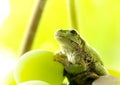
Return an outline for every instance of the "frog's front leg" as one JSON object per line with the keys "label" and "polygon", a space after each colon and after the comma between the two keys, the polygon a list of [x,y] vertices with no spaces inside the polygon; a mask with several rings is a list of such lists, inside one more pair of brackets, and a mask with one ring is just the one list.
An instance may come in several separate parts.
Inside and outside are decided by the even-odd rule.
{"label": "frog's front leg", "polygon": [[55,54],[54,57],[54,61],[56,61],[64,65],[65,66],[69,66],[69,64],[67,56],[62,53],[63,52],[59,52]]}
{"label": "frog's front leg", "polygon": [[87,68],[85,64],[81,65],[83,64],[74,64],[69,61],[68,62],[68,57],[61,52],[60,52],[56,54],[54,58],[54,60],[59,62],[63,64],[64,66],[65,71],[70,74],[75,74],[73,75],[86,71]]}

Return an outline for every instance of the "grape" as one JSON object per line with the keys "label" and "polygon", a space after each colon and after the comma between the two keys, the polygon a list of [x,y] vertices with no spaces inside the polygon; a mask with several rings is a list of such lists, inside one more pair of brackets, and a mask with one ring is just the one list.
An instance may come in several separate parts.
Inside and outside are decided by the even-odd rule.
{"label": "grape", "polygon": [[18,84],[19,85],[51,85],[46,82],[38,80],[31,80],[33,81],[29,81]]}
{"label": "grape", "polygon": [[120,78],[118,77],[113,76],[109,75],[105,75],[107,76],[101,76],[92,83],[92,85],[120,85]]}
{"label": "grape", "polygon": [[63,67],[60,63],[53,61],[53,56],[55,55],[51,52],[42,50],[33,50],[35,51],[30,51],[26,53],[22,56],[21,57],[19,60],[14,72],[14,76],[17,83],[19,83],[31,80],[41,80],[47,82],[52,85],[61,85],[64,78],[63,75]]}

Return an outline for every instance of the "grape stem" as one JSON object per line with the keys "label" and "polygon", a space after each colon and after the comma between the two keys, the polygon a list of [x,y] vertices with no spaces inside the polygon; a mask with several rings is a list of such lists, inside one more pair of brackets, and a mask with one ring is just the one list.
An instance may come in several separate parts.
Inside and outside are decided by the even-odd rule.
{"label": "grape stem", "polygon": [[78,21],[77,16],[77,12],[76,1],[78,0],[67,0],[68,2],[68,9],[69,19],[71,27],[77,30],[79,29]]}
{"label": "grape stem", "polygon": [[35,37],[36,31],[38,27],[39,22],[41,18],[41,16],[43,12],[44,7],[46,2],[46,0],[37,0],[35,6],[35,8],[34,8],[32,16],[28,25],[27,31],[25,32],[25,36],[21,47],[22,47],[20,51],[19,57],[20,56],[31,49],[32,44]]}

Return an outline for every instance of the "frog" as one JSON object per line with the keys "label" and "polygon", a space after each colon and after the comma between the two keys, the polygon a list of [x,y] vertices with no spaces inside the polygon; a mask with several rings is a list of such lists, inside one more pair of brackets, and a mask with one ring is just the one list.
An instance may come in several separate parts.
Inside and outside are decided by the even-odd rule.
{"label": "frog", "polygon": [[103,63],[103,59],[102,61],[100,54],[91,46],[85,40],[79,33],[79,32],[74,29],[67,30],[59,29],[59,30],[55,32],[55,38],[58,42],[60,46],[61,50],[60,50],[55,54],[54,59],[56,61],[60,63],[64,66],[64,76],[66,76],[69,82],[69,85],[92,85],[92,83],[93,81],[101,76],[109,75],[108,74],[108,72],[106,68]]}

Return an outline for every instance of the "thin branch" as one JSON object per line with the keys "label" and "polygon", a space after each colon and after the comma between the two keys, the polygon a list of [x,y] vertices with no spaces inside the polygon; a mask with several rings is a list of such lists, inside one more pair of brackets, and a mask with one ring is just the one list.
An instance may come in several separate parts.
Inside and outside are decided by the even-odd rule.
{"label": "thin branch", "polygon": [[69,19],[71,27],[77,30],[79,29],[78,21],[77,14],[76,1],[77,0],[68,0],[68,9],[69,13],[68,11],[69,17]]}
{"label": "thin branch", "polygon": [[25,34],[25,39],[23,40],[22,49],[21,47],[20,55],[19,56],[30,50],[35,36],[37,28],[38,28],[39,21],[40,21],[43,10],[46,2],[46,0],[37,0],[36,5],[35,3],[35,8],[34,8],[32,16],[28,26],[27,31]]}

